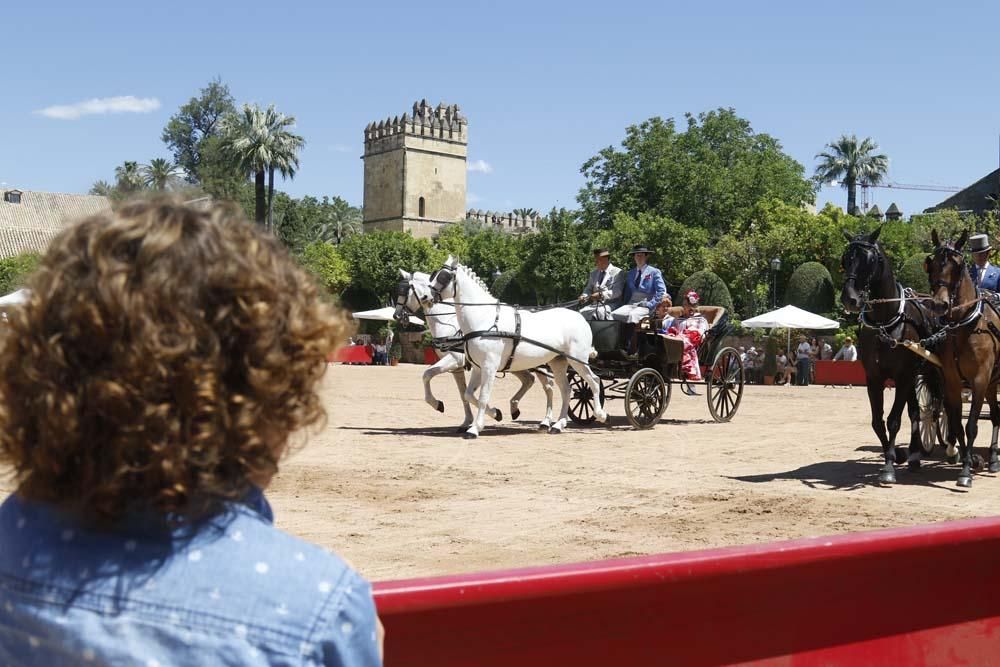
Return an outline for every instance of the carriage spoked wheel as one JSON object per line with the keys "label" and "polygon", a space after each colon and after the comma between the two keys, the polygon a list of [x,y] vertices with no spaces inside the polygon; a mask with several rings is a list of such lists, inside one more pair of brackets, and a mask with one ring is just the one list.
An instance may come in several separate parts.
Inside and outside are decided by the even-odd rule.
{"label": "carriage spoked wheel", "polygon": [[643,368],[631,376],[625,392],[625,408],[628,421],[635,429],[649,429],[659,421],[669,402],[671,393],[671,388],[656,369],[648,368]]}
{"label": "carriage spoked wheel", "polygon": [[744,380],[744,369],[739,353],[731,347],[725,347],[717,354],[708,374],[706,382],[708,407],[713,418],[716,422],[725,422],[730,420],[736,412],[742,399]]}
{"label": "carriage spoked wheel", "polygon": [[[570,394],[569,416],[572,422],[579,424],[589,424],[595,421],[595,403],[592,389],[585,379],[575,372],[571,372],[569,380]],[[605,401],[605,389],[603,381],[598,377],[600,388],[600,400],[603,405]]]}
{"label": "carriage spoked wheel", "polygon": [[932,454],[937,444],[945,445],[942,428],[942,420],[943,414],[941,400],[935,397],[930,387],[923,376],[918,376],[916,382],[916,395],[919,407],[919,432],[922,451],[926,455]]}

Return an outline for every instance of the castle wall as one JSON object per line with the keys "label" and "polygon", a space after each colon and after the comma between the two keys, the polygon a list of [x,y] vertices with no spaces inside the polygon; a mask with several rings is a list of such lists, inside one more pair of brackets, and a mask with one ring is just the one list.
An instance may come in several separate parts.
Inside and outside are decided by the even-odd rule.
{"label": "castle wall", "polygon": [[387,145],[385,150],[366,155],[364,161],[364,203],[363,210],[365,223],[401,217],[403,212],[403,153],[401,149],[395,149]]}
{"label": "castle wall", "polygon": [[[405,217],[423,219],[444,223],[462,221],[465,216],[465,203],[467,182],[466,145],[407,135],[405,139],[406,151],[406,165],[404,205],[403,213]],[[423,196],[425,204],[423,217],[419,211],[419,201]]]}

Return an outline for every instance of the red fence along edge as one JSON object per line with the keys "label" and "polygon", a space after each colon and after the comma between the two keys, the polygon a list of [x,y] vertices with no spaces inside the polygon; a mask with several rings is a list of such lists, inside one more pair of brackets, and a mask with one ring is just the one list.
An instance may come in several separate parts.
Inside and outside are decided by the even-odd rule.
{"label": "red fence along edge", "polygon": [[386,630],[386,665],[518,665],[713,665],[751,662],[778,665],[1000,665],[1000,519],[976,519],[926,526],[695,552],[433,578],[376,583],[375,600]]}

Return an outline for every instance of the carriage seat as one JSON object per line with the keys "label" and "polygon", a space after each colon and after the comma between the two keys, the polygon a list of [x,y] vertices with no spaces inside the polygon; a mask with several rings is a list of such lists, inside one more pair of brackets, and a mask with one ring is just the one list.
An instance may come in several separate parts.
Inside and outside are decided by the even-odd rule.
{"label": "carriage seat", "polygon": [[[657,334],[663,341],[667,363],[674,363],[679,362],[682,356],[684,345],[681,337],[665,334]],[[709,332],[724,318],[726,311],[724,307],[714,306],[699,306],[695,309],[706,318]],[[676,318],[683,316],[683,308],[675,305],[667,310],[668,315]],[[649,323],[653,330],[659,330],[662,320],[656,319]]]}

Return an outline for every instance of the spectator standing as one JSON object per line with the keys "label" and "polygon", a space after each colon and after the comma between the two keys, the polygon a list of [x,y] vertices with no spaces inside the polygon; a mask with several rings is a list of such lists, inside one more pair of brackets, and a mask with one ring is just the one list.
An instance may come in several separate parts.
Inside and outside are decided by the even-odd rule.
{"label": "spectator standing", "polygon": [[798,386],[808,386],[810,379],[812,347],[805,337],[801,335],[799,344],[796,350],[797,380]]}
{"label": "spectator standing", "polygon": [[276,529],[265,493],[293,432],[321,423],[325,415],[317,390],[328,353],[347,338],[347,319],[320,299],[316,286],[274,237],[248,222],[236,206],[218,205],[204,211],[161,198],[122,205],[65,229],[51,243],[31,281],[32,297],[11,319],[12,334],[0,351],[0,462],[13,472],[17,489],[0,507],[0,665],[187,665],[312,664],[366,666],[381,665],[379,631],[370,586],[339,557]]}
{"label": "spectator standing", "polygon": [[857,361],[857,350],[853,343],[853,339],[850,337],[846,337],[844,343],[844,344],[836,354],[834,358],[835,361],[841,360],[846,361]]}
{"label": "spectator standing", "polygon": [[788,359],[784,352],[785,351],[779,351],[775,358],[776,366],[775,382],[779,384],[789,382],[787,375]]}
{"label": "spectator standing", "polygon": [[828,340],[822,338],[820,346],[820,359],[826,361],[830,361],[833,357],[833,350]]}

